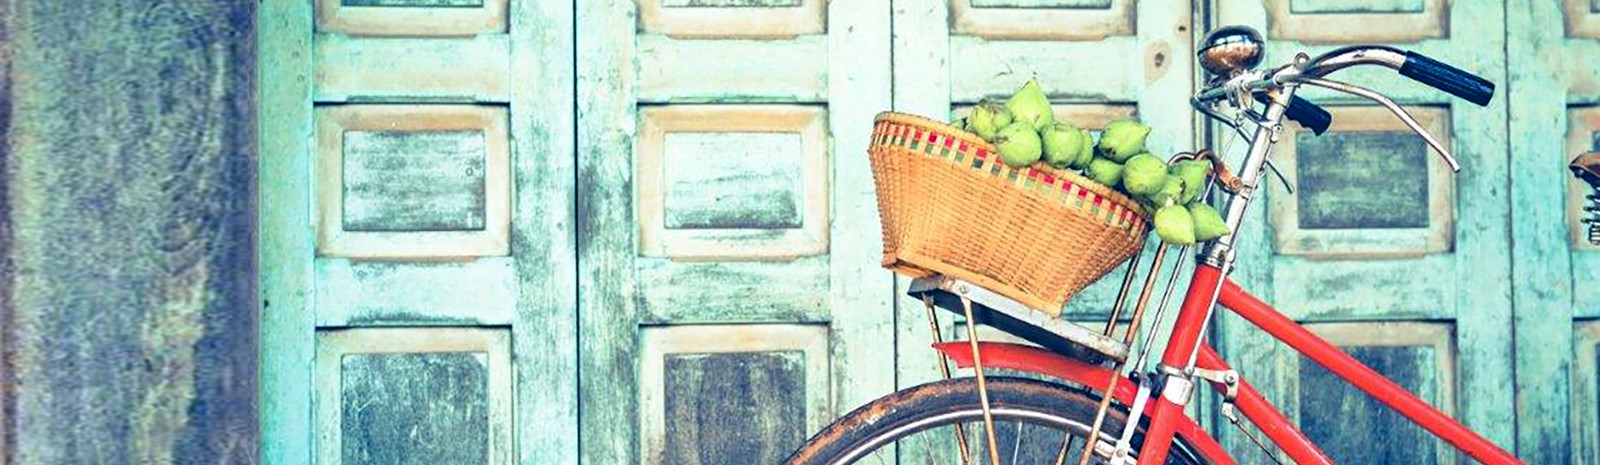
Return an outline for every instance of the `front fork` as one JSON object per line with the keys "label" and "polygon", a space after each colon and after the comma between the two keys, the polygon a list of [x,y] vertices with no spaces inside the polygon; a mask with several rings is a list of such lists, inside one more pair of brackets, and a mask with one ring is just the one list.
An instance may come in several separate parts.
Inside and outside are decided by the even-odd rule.
{"label": "front fork", "polygon": [[1164,463],[1179,418],[1184,416],[1184,410],[1192,397],[1194,383],[1185,371],[1191,367],[1194,350],[1203,334],[1205,323],[1216,300],[1216,291],[1223,277],[1221,270],[1208,264],[1200,264],[1196,270],[1174,324],[1171,337],[1168,342],[1161,361],[1160,374],[1163,378],[1159,384],[1160,393],[1150,393],[1154,404],[1142,447],[1139,453],[1139,463],[1154,464]]}

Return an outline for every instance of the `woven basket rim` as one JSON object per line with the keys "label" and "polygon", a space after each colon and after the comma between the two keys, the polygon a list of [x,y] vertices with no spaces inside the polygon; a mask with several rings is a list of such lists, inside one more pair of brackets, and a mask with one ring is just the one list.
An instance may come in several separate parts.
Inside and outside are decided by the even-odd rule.
{"label": "woven basket rim", "polygon": [[[1050,175],[1066,179],[1070,182],[1131,210],[1137,215],[1147,220],[1151,219],[1151,213],[1146,210],[1143,205],[1115,189],[1092,180],[1070,170],[1060,170],[1043,163],[1039,163],[1029,167]],[[933,129],[944,135],[948,135],[969,143],[987,148],[991,152],[998,153],[998,149],[992,144],[983,140],[975,134],[934,119],[918,115],[891,111],[884,111],[875,116],[875,122],[887,122],[915,126],[921,126]]]}

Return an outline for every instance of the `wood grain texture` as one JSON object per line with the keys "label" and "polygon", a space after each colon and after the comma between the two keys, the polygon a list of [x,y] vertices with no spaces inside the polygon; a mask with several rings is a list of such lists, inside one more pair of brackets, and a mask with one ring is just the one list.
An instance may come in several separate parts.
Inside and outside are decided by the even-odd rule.
{"label": "wood grain texture", "polygon": [[1136,34],[1137,8],[1134,0],[1114,0],[1091,3],[1078,1],[1063,6],[1061,1],[1040,2],[1036,1],[1019,4],[1024,2],[1007,1],[1010,5],[983,4],[980,0],[952,0],[950,6],[951,32],[991,40],[1060,40],[1095,41],[1116,36],[1127,36]]}
{"label": "wood grain texture", "polygon": [[1419,13],[1424,11],[1428,2],[1424,0],[1288,0],[1291,14],[1339,13],[1366,14],[1373,13]]}
{"label": "wood grain texture", "polygon": [[1598,301],[1576,302],[1575,297],[1596,281],[1583,281],[1585,270],[1594,270],[1593,254],[1575,253],[1569,245],[1564,210],[1570,173],[1564,166],[1576,154],[1567,152],[1568,109],[1592,97],[1595,68],[1591,60],[1572,60],[1572,53],[1582,53],[1593,41],[1568,38],[1585,34],[1562,27],[1565,21],[1577,19],[1563,12],[1561,2],[1527,1],[1506,8],[1508,34],[1518,38],[1507,43],[1508,113],[1515,116],[1508,121],[1510,198],[1516,215],[1510,227],[1513,256],[1516,356],[1515,402],[1517,418],[1517,455],[1530,463],[1572,463],[1590,458],[1576,453],[1574,433],[1583,430],[1573,424],[1574,403],[1593,405],[1596,398],[1573,398],[1573,351],[1549,349],[1575,347],[1575,308],[1594,307]]}
{"label": "wood grain texture", "polygon": [[[665,433],[666,447],[661,463],[668,465],[704,465],[738,463],[779,463],[803,442],[810,432],[805,430],[806,385],[805,354],[797,351],[774,351],[724,354],[681,354],[665,356],[664,403],[664,421],[671,426]],[[737,402],[728,402],[730,398],[741,399]]]}
{"label": "wood grain texture", "polygon": [[576,235],[577,260],[578,356],[578,397],[583,400],[578,432],[584,443],[574,463],[641,463],[638,446],[637,347],[637,310],[635,298],[638,286],[633,259],[636,253],[633,193],[633,146],[638,122],[635,118],[635,2],[631,0],[581,1],[577,9],[577,28],[588,31],[605,31],[577,44],[577,122]]}
{"label": "wood grain texture", "polygon": [[786,0],[793,6],[747,6],[762,0],[692,0],[686,4],[680,0],[642,0],[637,2],[638,32],[645,34],[660,34],[675,38],[704,39],[792,39],[798,36],[823,33],[826,29],[828,0]]}
{"label": "wood grain texture", "polygon": [[364,0],[379,2],[383,5],[350,5],[347,0],[309,0],[315,3],[315,25],[317,31],[353,35],[403,37],[434,36],[464,36],[505,32],[507,27],[506,13],[509,0],[475,0],[476,6],[426,7],[413,6],[420,3],[459,2],[464,0]]}
{"label": "wood grain texture", "polygon": [[7,312],[16,328],[4,342],[13,351],[16,413],[5,420],[15,428],[9,463],[250,463],[257,460],[254,218],[255,108],[254,3],[216,0],[190,0],[138,5],[113,2],[73,3],[30,1],[7,2],[10,88],[4,104],[11,112],[6,154],[7,213],[12,230],[5,253],[15,267]]}
{"label": "wood grain texture", "polygon": [[485,225],[485,175],[486,143],[483,131],[345,131],[342,182],[343,228],[348,231],[427,231],[482,230]]}
{"label": "wood grain texture", "polygon": [[[1338,463],[1453,463],[1457,454],[1448,444],[1435,438],[1428,432],[1309,359],[1301,356],[1298,360],[1295,400],[1285,407],[1302,430]],[[1401,322],[1312,323],[1308,328],[1421,399],[1448,415],[1456,410],[1454,350],[1451,329],[1447,324]]]}
{"label": "wood grain texture", "polygon": [[316,79],[313,98],[318,102],[453,102],[457,103],[508,102],[511,77],[509,70],[509,37],[504,34],[487,34],[464,38],[374,38],[333,34],[318,34],[314,41]]}
{"label": "wood grain texture", "polygon": [[680,40],[658,35],[638,36],[638,70],[637,97],[640,102],[663,103],[747,103],[770,102],[815,103],[826,101],[828,89],[827,64],[829,49],[826,37],[804,36],[782,41],[760,40]]}
{"label": "wood grain texture", "polygon": [[428,8],[475,7],[484,5],[484,0],[340,0],[343,6],[372,7],[405,7]]}
{"label": "wood grain texture", "polygon": [[[14,321],[15,309],[12,303],[12,285],[14,273],[11,245],[14,239],[11,226],[11,205],[9,199],[9,188],[0,188],[0,465],[10,464],[11,451],[15,448],[16,382],[14,375],[12,341],[16,326]],[[0,178],[11,179],[13,175],[10,169],[10,139],[12,96],[10,89],[12,77],[12,0],[0,0]]]}
{"label": "wood grain texture", "polygon": [[1301,132],[1297,137],[1297,163],[1300,191],[1295,199],[1299,205],[1299,227],[1307,229],[1377,229],[1420,228],[1428,226],[1428,148],[1424,142],[1408,133],[1331,133],[1319,138]]}
{"label": "wood grain texture", "polygon": [[427,465],[449,463],[486,463],[489,459],[489,396],[487,355],[482,353],[416,353],[412,354],[350,354],[342,357],[340,371],[340,398],[328,400],[340,404],[341,465],[379,465],[388,464]]}

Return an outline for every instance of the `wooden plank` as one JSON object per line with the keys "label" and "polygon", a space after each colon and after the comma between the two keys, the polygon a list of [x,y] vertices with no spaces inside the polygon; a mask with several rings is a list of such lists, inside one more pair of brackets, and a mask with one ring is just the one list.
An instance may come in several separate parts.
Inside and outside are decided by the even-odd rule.
{"label": "wooden plank", "polygon": [[385,6],[353,5],[347,0],[315,0],[316,31],[352,35],[405,37],[430,36],[466,36],[478,34],[505,32],[507,23],[506,13],[508,0],[477,0],[477,4],[471,7],[442,4],[434,0],[380,0]]}
{"label": "wooden plank", "polygon": [[[673,105],[646,108],[641,111],[640,134],[635,148],[635,193],[640,255],[648,257],[663,257],[684,261],[790,260],[827,253],[830,242],[829,168],[831,155],[825,124],[829,113],[819,108],[789,105]],[[682,172],[697,170],[714,172],[721,170],[748,170],[763,166],[762,160],[746,160],[723,167],[690,165],[697,161],[691,156],[671,149],[692,147],[672,146],[670,136],[677,134],[753,133],[784,133],[798,137],[800,150],[783,158],[794,159],[792,167],[799,177],[791,188],[798,199],[798,227],[674,228],[670,226],[668,207],[674,178],[691,177]],[[748,147],[752,150],[771,151],[782,147]],[[709,158],[720,154],[699,154]]]}
{"label": "wooden plank", "polygon": [[[1297,394],[1293,402],[1284,406],[1288,414],[1308,436],[1335,460],[1344,463],[1454,463],[1456,454],[1453,448],[1342,379],[1306,358],[1298,359]],[[1447,415],[1455,410],[1455,355],[1450,328],[1448,324],[1400,322],[1362,322],[1358,323],[1319,323],[1307,326],[1311,330]]]}
{"label": "wooden plank", "polygon": [[634,173],[632,148],[637,121],[633,112],[636,100],[634,1],[630,0],[579,1],[576,26],[581,30],[614,31],[577,44],[577,206],[576,217],[578,270],[578,369],[584,374],[578,381],[578,393],[584,414],[579,419],[578,434],[585,438],[577,460],[583,463],[641,463],[636,427],[639,413],[636,333],[638,317],[634,294],[638,281],[634,274],[635,236],[633,193],[629,187]]}
{"label": "wooden plank", "polygon": [[313,73],[312,50],[312,14],[310,2],[291,0],[261,1],[258,44],[261,83],[259,141],[260,160],[257,181],[262,188],[259,207],[260,313],[261,402],[262,462],[268,464],[294,464],[313,463],[312,407],[314,340],[313,262],[315,238],[306,221],[312,214],[311,182],[313,118],[311,103]]}
{"label": "wooden plank", "polygon": [[638,2],[638,31],[648,34],[661,34],[678,38],[719,39],[786,39],[825,32],[828,2],[824,0],[795,0],[799,5],[762,7],[740,5],[732,8],[724,3],[728,0],[696,1],[683,6],[664,4],[663,0],[644,0]]}
{"label": "wooden plank", "polygon": [[[471,429],[482,428],[482,462],[493,465],[511,464],[513,391],[512,356],[507,329],[461,328],[364,328],[358,329],[319,331],[316,336],[315,399],[317,463],[332,465],[378,463],[435,464],[417,459],[460,460],[462,453],[471,452]],[[476,387],[482,387],[481,400],[469,396]],[[477,381],[478,386],[456,384]]]}
{"label": "wooden plank", "polygon": [[256,406],[258,401],[256,342],[253,166],[257,159],[254,99],[254,2],[179,0],[153,8],[114,3],[6,2],[0,6],[0,74],[0,94],[3,172],[4,258],[0,258],[0,321],[7,369],[0,381],[1,453],[6,463],[241,463],[257,460]]}
{"label": "wooden plank", "polygon": [[1066,5],[1038,5],[1039,2],[1018,7],[985,4],[972,0],[953,0],[950,5],[950,22],[954,33],[992,40],[1012,39],[1093,42],[1116,36],[1126,36],[1135,34],[1136,13],[1134,0],[1113,0],[1096,2],[1104,5],[1078,3]]}
{"label": "wooden plank", "polygon": [[[1115,58],[1141,54],[1137,38],[1122,36],[1087,42],[990,41],[957,35],[949,39],[949,99],[954,102],[973,103],[983,97],[1006,98],[1031,77],[1037,76],[1053,102],[1130,102],[1141,92],[1141,83],[1145,82],[1142,62]],[[906,79],[929,79],[929,75],[919,74]],[[1175,61],[1178,55],[1167,53],[1168,57]]]}
{"label": "wooden plank", "polygon": [[[1508,76],[1505,99],[1513,116],[1507,123],[1510,160],[1505,168],[1511,183],[1508,195],[1515,211],[1508,243],[1515,244],[1512,267],[1516,272],[1512,292],[1515,309],[1515,401],[1517,454],[1529,463],[1569,463],[1581,456],[1574,454],[1572,433],[1561,422],[1570,416],[1572,351],[1551,349],[1574,347],[1573,299],[1576,291],[1592,286],[1575,286],[1579,261],[1570,255],[1563,210],[1569,173],[1564,167],[1568,154],[1566,146],[1568,86],[1577,83],[1569,77],[1593,66],[1574,66],[1589,60],[1569,61],[1572,42],[1564,38],[1563,15],[1557,2],[1523,2],[1505,9],[1507,33],[1518,39],[1506,42]],[[1596,401],[1592,398],[1581,400],[1587,405]]]}
{"label": "wooden plank", "polygon": [[682,263],[658,259],[638,259],[640,324],[678,324],[756,322],[827,322],[831,318],[828,294],[830,260],[826,257],[809,257],[792,262],[774,263],[749,262],[707,263]]}
{"label": "wooden plank", "polygon": [[[878,230],[879,226],[870,167],[861,152],[868,145],[872,118],[879,112],[891,107],[892,65],[891,5],[887,2],[828,2],[829,78],[828,134],[830,134],[832,166],[829,182],[833,204],[828,235],[841,240],[830,243],[828,306],[832,315],[829,377],[830,403],[824,411],[839,415],[894,390],[895,359],[895,324],[892,301],[893,277],[878,266],[882,253]],[[820,423],[807,432],[819,431]]]}
{"label": "wooden plank", "polygon": [[484,132],[470,131],[345,131],[343,135],[342,226],[346,231],[427,231],[482,230],[485,226],[485,163],[487,149]]}
{"label": "wooden plank", "polygon": [[[1570,405],[1571,415],[1569,424],[1571,441],[1571,454],[1575,464],[1594,465],[1600,458],[1600,406],[1594,401],[1600,398],[1600,321],[1590,320],[1575,323],[1573,330],[1574,335]],[[1560,419],[1550,419],[1554,421],[1540,421],[1544,427],[1560,427]]]}
{"label": "wooden plank", "polygon": [[752,132],[698,133],[668,133],[662,142],[664,228],[669,229],[795,229],[801,226],[804,189],[800,161],[804,159],[803,141],[799,133],[764,133]]}
{"label": "wooden plank", "polygon": [[824,37],[804,36],[782,41],[762,40],[678,40],[659,35],[640,35],[639,39],[637,97],[640,102],[659,103],[697,103],[783,102],[812,103],[825,101],[828,93],[827,62],[830,50]]}
{"label": "wooden plank", "polygon": [[[374,259],[453,259],[507,255],[510,241],[511,177],[508,111],[505,107],[485,105],[392,105],[360,104],[320,106],[315,109],[317,163],[315,173],[317,252],[322,256]],[[415,209],[414,204],[439,202],[439,198],[415,198],[419,195],[468,196],[467,202],[476,203],[471,192],[441,192],[438,178],[466,177],[468,182],[456,182],[458,189],[476,190],[481,177],[483,227],[436,230],[408,230],[388,225],[372,230],[348,229],[349,218],[343,210],[352,201],[350,181],[365,181],[361,176],[345,176],[346,168],[364,169],[372,154],[350,149],[349,144],[363,139],[349,137],[360,132],[417,132],[480,133],[483,146],[481,167],[446,167],[449,163],[418,168],[422,173],[407,173],[410,182],[431,185],[402,192],[381,192],[384,201],[401,201],[400,208]],[[438,158],[440,153],[394,154],[395,156]],[[445,147],[446,154],[470,151],[471,147]],[[357,194],[354,206],[367,207]],[[443,174],[428,169],[443,169]]]}
{"label": "wooden plank", "polygon": [[423,263],[353,262],[349,260],[324,258],[316,261],[316,323],[318,327],[416,325],[420,326],[471,325],[505,326],[513,324],[519,293],[514,259],[499,257],[459,263]]}
{"label": "wooden plank", "polygon": [[[512,184],[518,197],[513,203],[510,257],[514,260],[519,295],[512,327],[512,352],[516,359],[514,406],[514,463],[525,464],[578,465],[579,459],[579,376],[600,376],[598,383],[609,383],[608,374],[580,365],[579,279],[577,241],[583,222],[576,217],[577,168],[576,97],[578,78],[573,64],[578,61],[574,8],[591,2],[538,2],[517,0],[510,8],[511,74],[519,77],[511,86],[512,111],[510,117]],[[603,444],[603,437],[589,436],[585,444]],[[611,292],[626,292],[606,282],[599,285]],[[614,310],[603,307],[587,307],[603,314]],[[602,460],[589,463],[632,463]]]}
{"label": "wooden plank", "polygon": [[511,77],[508,67],[510,39],[504,34],[479,35],[467,38],[383,39],[353,37],[340,34],[318,34],[314,42],[316,80],[313,99],[318,102],[375,101],[395,101],[508,102]]}
{"label": "wooden plank", "polygon": [[1350,11],[1345,7],[1331,7],[1327,5],[1301,5],[1305,0],[1268,0],[1263,3],[1270,16],[1268,33],[1270,37],[1321,43],[1370,43],[1411,42],[1428,38],[1447,37],[1446,27],[1450,25],[1449,2],[1442,0],[1422,0],[1417,8],[1406,5],[1362,5],[1358,11]]}
{"label": "wooden plank", "polygon": [[[835,415],[830,403],[834,383],[830,369],[832,339],[826,326],[782,324],[759,325],[693,325],[645,328],[641,333],[641,345],[639,401],[642,463],[666,464],[767,463],[781,459],[800,444],[800,439],[822,429]],[[728,382],[698,383],[693,381],[705,373],[683,372],[758,356],[770,357],[777,355],[783,365],[797,364],[784,375],[801,377],[797,380],[784,380],[800,388],[785,395],[749,391],[759,385],[741,385]],[[738,434],[739,442],[727,441],[724,432],[702,431],[697,443],[669,442],[696,428],[674,415],[693,405],[700,410],[741,412],[740,418],[719,416],[724,422],[745,423]],[[766,432],[786,445],[750,444],[760,440],[750,437]],[[700,386],[711,388],[709,393],[684,393],[676,389]],[[774,402],[724,402],[729,397],[742,399],[767,398]],[[781,430],[785,422],[801,427],[802,433]],[[675,449],[689,449],[690,456],[684,461]],[[702,363],[693,363],[686,356],[701,356]],[[697,401],[708,394],[714,398],[712,402]],[[773,413],[789,413],[781,418],[766,416]]]}

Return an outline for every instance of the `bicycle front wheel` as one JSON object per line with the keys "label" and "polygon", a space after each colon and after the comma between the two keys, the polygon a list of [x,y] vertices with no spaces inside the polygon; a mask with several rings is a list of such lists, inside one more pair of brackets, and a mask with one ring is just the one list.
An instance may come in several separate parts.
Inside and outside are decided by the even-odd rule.
{"label": "bicycle front wheel", "polygon": [[[897,460],[889,447],[898,445],[899,464],[989,464],[988,442],[975,378],[959,378],[934,382],[903,390],[862,406],[813,436],[786,461],[785,465],[833,465],[893,463]],[[1056,464],[1066,448],[1064,463],[1077,465],[1099,405],[1099,398],[1080,389],[1029,379],[989,376],[987,383],[996,436],[996,450],[1003,464]],[[1175,438],[1167,464],[1205,464],[1180,438]],[[1113,442],[1112,436],[1121,432],[1127,415],[1120,407],[1108,411],[1100,437]],[[967,457],[963,458],[955,429],[964,431]],[[1141,425],[1135,434],[1133,448],[1136,454],[1145,430]],[[1108,463],[1108,457],[1096,455],[1090,463]]]}

